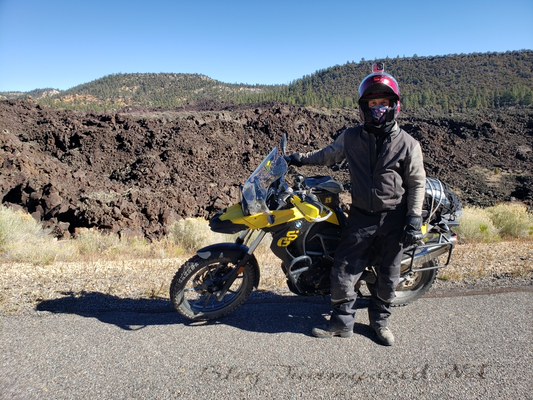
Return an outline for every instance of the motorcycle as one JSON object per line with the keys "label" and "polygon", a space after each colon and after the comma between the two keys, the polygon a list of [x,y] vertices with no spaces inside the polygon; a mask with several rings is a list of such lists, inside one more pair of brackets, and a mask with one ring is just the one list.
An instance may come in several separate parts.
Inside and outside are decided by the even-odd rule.
{"label": "motorcycle", "polygon": [[[254,252],[267,234],[273,235],[270,249],[281,261],[281,267],[287,279],[288,288],[295,294],[303,296],[327,296],[330,292],[330,271],[347,217],[340,206],[339,193],[343,192],[343,185],[328,176],[307,177],[297,173],[291,185],[285,178],[288,168],[286,157],[287,138],[283,135],[280,146],[281,150],[276,147],[269,153],[241,188],[241,201],[217,213],[209,222],[210,228],[215,232],[230,234],[240,233],[235,242],[214,244],[203,248],[181,266],[173,278],[170,288],[170,298],[175,309],[182,315],[193,320],[209,320],[219,318],[233,311],[246,300],[254,288],[258,288],[260,277],[260,267]],[[461,206],[456,196],[446,186],[436,179],[427,178],[424,211],[423,239],[420,243],[404,249],[400,279],[392,306],[402,306],[414,302],[428,291],[436,278],[437,270],[449,264],[457,239],[451,228],[458,225],[457,219],[461,216]],[[370,285],[375,282],[379,254],[374,254],[356,286],[357,291],[363,281]],[[439,264],[439,256],[446,259],[443,264]]]}

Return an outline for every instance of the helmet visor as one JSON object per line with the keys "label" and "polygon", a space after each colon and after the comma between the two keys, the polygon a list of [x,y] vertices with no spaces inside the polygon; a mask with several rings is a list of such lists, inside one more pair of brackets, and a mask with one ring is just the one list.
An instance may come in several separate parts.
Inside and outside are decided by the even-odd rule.
{"label": "helmet visor", "polygon": [[366,77],[361,83],[358,90],[360,100],[372,98],[383,97],[388,97],[392,96],[399,101],[400,93],[398,85],[395,79],[388,74],[382,73],[384,74],[372,74]]}

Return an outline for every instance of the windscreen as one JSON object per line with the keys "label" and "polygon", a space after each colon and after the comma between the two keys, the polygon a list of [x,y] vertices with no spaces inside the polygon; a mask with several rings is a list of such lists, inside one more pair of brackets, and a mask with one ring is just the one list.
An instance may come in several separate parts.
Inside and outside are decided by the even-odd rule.
{"label": "windscreen", "polygon": [[266,158],[262,162],[247,180],[242,189],[242,207],[245,215],[251,215],[261,213],[271,213],[266,203],[270,186],[280,178],[287,170],[288,166],[284,158],[277,148],[274,148]]}

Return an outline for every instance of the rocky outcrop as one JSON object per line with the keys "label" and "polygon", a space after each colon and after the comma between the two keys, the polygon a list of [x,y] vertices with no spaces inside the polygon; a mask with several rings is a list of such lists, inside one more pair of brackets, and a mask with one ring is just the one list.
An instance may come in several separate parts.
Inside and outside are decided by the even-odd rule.
{"label": "rocky outcrop", "polygon": [[[25,210],[60,237],[67,237],[81,227],[96,227],[125,236],[143,235],[149,239],[161,238],[176,219],[196,216],[207,217],[239,199],[239,187],[267,153],[278,144],[282,134],[287,133],[290,151],[307,151],[325,146],[347,127],[359,123],[356,110],[319,110],[272,102],[252,105],[237,105],[230,103],[204,102],[171,109],[149,109],[129,108],[113,113],[94,113],[47,109],[32,102],[0,101],[0,194],[3,204]],[[515,198],[533,206],[532,186],[533,180],[533,109],[516,109],[481,111],[440,115],[426,110],[401,114],[400,124],[422,143],[428,175],[438,177],[457,191],[463,202],[484,206]],[[342,165],[331,167],[305,167],[300,170],[305,174],[331,174],[349,187],[347,172]]]}

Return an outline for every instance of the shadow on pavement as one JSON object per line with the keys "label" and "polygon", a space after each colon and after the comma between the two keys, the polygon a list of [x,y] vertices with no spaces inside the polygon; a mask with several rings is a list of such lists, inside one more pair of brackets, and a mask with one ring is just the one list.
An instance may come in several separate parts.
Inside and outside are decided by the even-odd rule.
{"label": "shadow on pavement", "polygon": [[[309,297],[285,296],[268,292],[261,293],[265,298],[253,296],[233,312],[223,318],[213,321],[192,321],[180,315],[172,306],[168,299],[137,299],[121,298],[97,292],[90,292],[80,295],[75,295],[71,293],[64,293],[64,297],[56,299],[43,301],[36,306],[36,311],[45,311],[53,313],[75,314],[87,318],[94,318],[104,323],[111,324],[125,330],[134,331],[148,326],[178,324],[190,327],[200,326],[225,325],[248,331],[264,333],[278,333],[289,332],[310,335],[311,327],[327,323],[327,318],[331,310],[329,297]],[[366,325],[357,324],[354,330],[356,334],[371,337],[371,332]],[[362,298],[357,300],[359,309],[368,307],[368,302],[367,298]]]}

